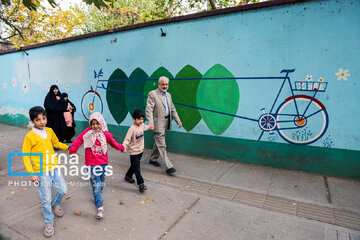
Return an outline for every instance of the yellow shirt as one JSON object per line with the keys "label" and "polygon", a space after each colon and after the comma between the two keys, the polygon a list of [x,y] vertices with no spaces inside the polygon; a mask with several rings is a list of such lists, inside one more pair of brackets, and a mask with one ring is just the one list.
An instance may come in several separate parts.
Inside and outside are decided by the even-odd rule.
{"label": "yellow shirt", "polygon": [[[56,135],[52,129],[46,127],[47,137],[45,140],[36,133],[32,131],[28,132],[25,136],[23,146],[22,153],[43,153],[43,172],[50,171],[58,167],[58,160],[56,156],[54,157],[54,161],[52,161],[52,157],[55,152],[53,146],[61,149],[66,150],[70,147],[58,141],[58,139]],[[40,156],[23,156],[23,160],[26,172],[31,173],[40,173]]]}

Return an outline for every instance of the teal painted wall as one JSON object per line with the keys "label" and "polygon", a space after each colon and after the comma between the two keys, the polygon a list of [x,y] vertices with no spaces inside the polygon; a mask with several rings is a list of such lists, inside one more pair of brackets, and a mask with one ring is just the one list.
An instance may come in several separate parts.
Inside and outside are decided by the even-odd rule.
{"label": "teal painted wall", "polygon": [[[360,69],[358,60],[360,55],[360,16],[360,1],[348,1],[324,0],[320,1],[307,1],[178,22],[151,26],[27,50],[28,55],[21,51],[0,55],[0,94],[0,122],[16,125],[27,125],[27,111],[31,106],[42,105],[49,86],[56,83],[62,92],[67,92],[78,109],[75,117],[78,122],[84,122],[89,111],[89,99],[94,95],[86,93],[100,80],[94,110],[102,110],[105,118],[118,139],[123,138],[126,130],[132,123],[130,113],[135,107],[144,108],[144,98],[149,90],[156,88],[153,81],[144,81],[165,75],[171,78],[169,90],[173,95],[174,101],[185,105],[176,105],[185,128],[174,128],[168,137],[169,151],[313,172],[359,179],[360,131],[356,124],[360,121],[360,109],[355,105],[360,99],[359,90]],[[279,93],[285,73],[279,73],[283,69],[296,69],[289,74],[292,91],[287,82]],[[290,98],[293,94],[306,96],[296,98],[299,111],[304,113],[305,120],[295,114],[295,105]],[[94,79],[94,71],[98,73],[102,68],[103,76]],[[152,143],[151,134],[147,134],[147,145]],[[160,27],[168,34],[161,38]],[[316,100],[311,100],[315,93]]]}

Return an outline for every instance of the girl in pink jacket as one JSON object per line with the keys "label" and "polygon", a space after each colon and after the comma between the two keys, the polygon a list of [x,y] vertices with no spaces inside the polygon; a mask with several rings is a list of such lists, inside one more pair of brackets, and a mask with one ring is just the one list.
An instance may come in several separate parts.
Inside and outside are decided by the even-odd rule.
{"label": "girl in pink jacket", "polygon": [[116,142],[112,135],[108,130],[107,125],[101,113],[96,112],[91,115],[89,121],[90,126],[81,133],[76,139],[69,150],[70,154],[73,154],[77,152],[80,146],[84,143],[85,153],[85,165],[89,166],[90,174],[90,183],[91,183],[96,206],[97,208],[97,213],[96,217],[99,219],[103,218],[104,216],[103,200],[101,196],[105,180],[105,175],[107,168],[112,167],[108,165],[108,159],[107,148],[109,143],[113,148],[122,152],[126,149],[120,144]]}

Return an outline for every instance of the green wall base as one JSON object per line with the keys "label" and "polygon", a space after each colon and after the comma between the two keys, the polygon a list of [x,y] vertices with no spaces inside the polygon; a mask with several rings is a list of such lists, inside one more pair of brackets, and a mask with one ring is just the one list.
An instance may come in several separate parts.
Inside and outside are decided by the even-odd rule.
{"label": "green wall base", "polygon": [[[304,171],[354,179],[360,179],[360,151],[344,150],[310,146],[301,146],[283,143],[266,142],[213,136],[209,136],[187,133],[183,133],[172,131],[167,132],[167,150],[171,152],[212,158],[217,159],[228,160],[273,167]],[[126,134],[128,127],[108,125],[110,131],[118,142],[122,142]],[[145,134],[145,146],[151,149],[154,143],[152,132],[148,131]],[[79,133],[88,126],[88,122],[77,122],[76,132]]]}
{"label": "green wall base", "polygon": [[0,123],[7,124],[7,125],[20,126],[26,126],[29,122],[29,118],[21,114],[3,114],[5,115],[0,115]]}

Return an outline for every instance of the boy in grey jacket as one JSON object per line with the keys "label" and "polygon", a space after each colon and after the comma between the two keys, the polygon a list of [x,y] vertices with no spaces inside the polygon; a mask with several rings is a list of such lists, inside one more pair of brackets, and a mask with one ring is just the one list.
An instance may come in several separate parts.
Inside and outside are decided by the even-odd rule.
{"label": "boy in grey jacket", "polygon": [[147,125],[149,126],[144,125],[144,113],[141,109],[136,109],[132,115],[134,123],[129,129],[123,142],[123,146],[125,147],[125,151],[129,150],[130,158],[131,165],[127,172],[125,176],[125,181],[130,183],[134,183],[136,181],[132,177],[135,173],[137,183],[139,187],[139,191],[142,193],[148,188],[144,185],[144,181],[141,175],[140,170],[140,161],[143,154],[144,148],[144,131],[151,130],[155,129],[153,125]]}

